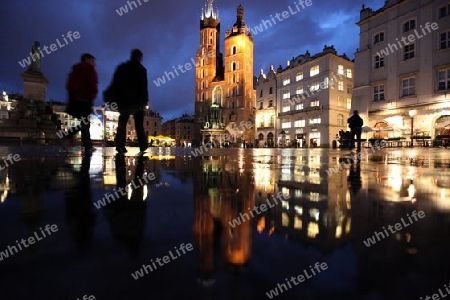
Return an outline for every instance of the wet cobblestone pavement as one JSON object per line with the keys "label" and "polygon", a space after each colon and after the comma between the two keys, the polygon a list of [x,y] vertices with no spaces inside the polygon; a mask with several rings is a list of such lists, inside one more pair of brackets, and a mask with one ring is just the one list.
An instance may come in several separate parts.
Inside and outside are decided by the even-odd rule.
{"label": "wet cobblestone pavement", "polygon": [[[138,148],[130,148],[126,156],[117,156],[113,148],[99,148],[91,155],[84,155],[77,147],[65,153],[55,146],[0,147],[0,299],[76,299],[91,295],[98,299],[321,299],[418,299],[435,294],[449,294],[444,287],[450,283],[450,264],[446,258],[450,250],[450,148],[428,148],[365,149],[358,163],[348,150],[331,149],[211,149],[196,158],[188,148],[152,148],[141,158],[135,157]],[[20,154],[20,160],[14,161],[9,154]]]}

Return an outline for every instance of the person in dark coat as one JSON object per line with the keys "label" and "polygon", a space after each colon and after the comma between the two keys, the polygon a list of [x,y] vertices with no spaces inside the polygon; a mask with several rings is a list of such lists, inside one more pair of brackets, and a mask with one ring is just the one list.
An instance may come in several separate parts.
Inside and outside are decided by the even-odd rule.
{"label": "person in dark coat", "polygon": [[148,140],[143,127],[145,111],[148,104],[147,70],[141,63],[143,59],[143,53],[138,49],[133,49],[131,52],[130,60],[118,66],[114,74],[112,85],[114,100],[117,104],[120,115],[119,117],[116,138],[116,151],[120,154],[128,152],[125,146],[126,138],[126,126],[130,115],[133,115],[140,151],[142,154],[148,147]]}
{"label": "person in dark coat", "polygon": [[363,120],[359,115],[358,110],[354,110],[352,115],[348,120],[349,127],[351,131],[350,130],[351,137],[350,146],[350,150],[352,150],[355,146],[355,136],[356,134],[357,142],[357,151],[360,152],[361,150],[361,136],[362,132]]}

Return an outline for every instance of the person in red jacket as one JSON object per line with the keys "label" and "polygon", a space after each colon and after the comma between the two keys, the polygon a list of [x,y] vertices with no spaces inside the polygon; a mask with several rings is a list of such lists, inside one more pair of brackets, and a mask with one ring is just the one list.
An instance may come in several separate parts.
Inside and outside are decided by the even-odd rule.
{"label": "person in red jacket", "polygon": [[81,131],[82,143],[86,152],[91,152],[94,150],[90,136],[90,115],[92,111],[92,107],[95,99],[98,93],[98,76],[95,67],[95,57],[90,54],[86,53],[81,56],[81,62],[73,65],[66,84],[69,96],[69,101],[67,109],[67,113],[80,120],[80,124],[69,129],[69,133],[64,138],[66,142],[80,131]]}

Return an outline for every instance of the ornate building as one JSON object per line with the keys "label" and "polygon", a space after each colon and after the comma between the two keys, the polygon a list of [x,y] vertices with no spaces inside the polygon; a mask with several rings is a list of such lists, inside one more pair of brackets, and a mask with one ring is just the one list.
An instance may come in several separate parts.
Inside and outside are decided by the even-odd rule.
{"label": "ornate building", "polygon": [[322,51],[313,55],[307,52],[289,60],[285,68],[279,67],[276,72],[277,82],[277,97],[278,129],[275,135],[277,145],[283,147],[292,146],[294,142],[300,147],[332,147],[333,142],[340,130],[346,131],[351,103],[353,80],[353,72],[354,64],[345,54],[339,55],[333,45],[329,46],[325,45]]}
{"label": "ornate building", "polygon": [[277,80],[276,73],[272,65],[269,72],[266,77],[262,69],[256,84],[256,101],[257,105],[256,118],[256,134],[258,141],[258,147],[272,147],[276,146],[275,139],[277,112]]}
{"label": "ornate building", "polygon": [[380,137],[402,138],[411,138],[428,137],[436,139],[439,135],[450,135],[450,3],[444,0],[410,1],[389,0],[385,2],[384,6],[376,10],[363,6],[358,24],[360,28],[359,48],[355,55],[355,86],[353,95],[352,110],[357,109],[365,120],[366,125],[378,128],[386,133]]}
{"label": "ornate building", "polygon": [[253,38],[244,20],[244,9],[240,4],[237,9],[237,19],[232,28],[226,31],[224,43],[224,56],[220,51],[220,20],[218,14],[213,7],[213,0],[208,0],[207,5],[201,16],[200,25],[200,47],[197,52],[195,104],[195,115],[197,127],[195,131],[195,140],[201,143],[212,141],[222,144],[226,142],[237,143],[245,140],[249,142],[254,140],[254,129],[246,130],[236,130],[237,127],[248,122],[254,124],[255,98],[253,70]]}

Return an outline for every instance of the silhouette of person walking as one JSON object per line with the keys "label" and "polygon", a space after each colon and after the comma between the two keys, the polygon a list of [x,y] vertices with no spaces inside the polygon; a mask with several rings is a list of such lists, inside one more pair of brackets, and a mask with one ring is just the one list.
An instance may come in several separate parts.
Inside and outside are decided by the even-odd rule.
{"label": "silhouette of person walking", "polygon": [[89,153],[83,156],[81,170],[76,175],[77,185],[65,192],[66,216],[66,224],[70,229],[71,235],[79,246],[79,250],[83,252],[88,250],[92,247],[94,227],[96,219],[96,214],[93,207],[89,172],[90,166],[91,154]]}
{"label": "silhouette of person walking", "polygon": [[120,197],[105,206],[107,213],[107,217],[110,223],[112,234],[115,240],[124,245],[128,251],[130,256],[134,258],[138,256],[140,252],[140,248],[142,243],[146,221],[146,204],[147,188],[146,184],[141,184],[139,180],[143,176],[144,170],[144,163],[147,157],[138,157],[135,172],[135,176],[132,183],[128,184],[126,178],[127,170],[127,166],[125,161],[126,157],[118,153],[115,158],[117,189],[121,188],[127,191],[124,196],[119,193]]}

